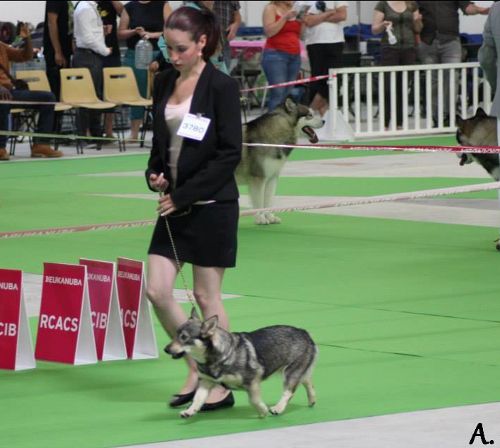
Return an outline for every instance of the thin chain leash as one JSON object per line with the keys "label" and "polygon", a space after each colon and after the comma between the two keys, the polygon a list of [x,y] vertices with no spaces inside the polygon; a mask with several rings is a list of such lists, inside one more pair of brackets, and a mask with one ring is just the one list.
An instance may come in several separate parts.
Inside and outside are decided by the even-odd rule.
{"label": "thin chain leash", "polygon": [[193,293],[188,287],[180,262],[177,251],[176,246],[174,242],[173,235],[168,220],[168,216],[165,216],[164,218],[167,231],[173,251],[176,264],[179,273],[188,299],[193,307],[196,308],[196,304]]}

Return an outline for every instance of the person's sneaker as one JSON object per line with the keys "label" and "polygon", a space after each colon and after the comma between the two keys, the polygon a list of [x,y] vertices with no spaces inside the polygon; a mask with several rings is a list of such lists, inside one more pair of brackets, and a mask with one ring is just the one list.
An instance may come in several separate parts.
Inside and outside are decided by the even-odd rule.
{"label": "person's sneaker", "polygon": [[0,148],[0,161],[6,161],[10,159],[10,155],[9,154],[5,148]]}
{"label": "person's sneaker", "polygon": [[62,151],[57,151],[53,149],[48,145],[44,144],[34,144],[32,148],[31,155],[31,157],[36,158],[55,158],[62,157],[63,155]]}

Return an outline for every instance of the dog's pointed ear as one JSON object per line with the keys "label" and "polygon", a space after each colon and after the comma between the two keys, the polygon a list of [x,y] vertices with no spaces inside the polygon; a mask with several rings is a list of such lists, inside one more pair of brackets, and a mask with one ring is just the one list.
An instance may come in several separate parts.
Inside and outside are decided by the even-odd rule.
{"label": "dog's pointed ear", "polygon": [[476,112],[475,117],[480,118],[487,118],[488,116],[484,110],[480,107],[476,110]]}
{"label": "dog's pointed ear", "polygon": [[297,104],[291,96],[290,95],[286,97],[284,104],[284,106],[287,112],[291,113],[292,112],[297,109]]}
{"label": "dog's pointed ear", "polygon": [[198,313],[195,307],[193,306],[191,310],[191,313],[190,318],[194,320],[200,320],[200,318]]}
{"label": "dog's pointed ear", "polygon": [[219,316],[215,315],[206,320],[202,323],[201,330],[200,329],[202,338],[207,338],[213,336],[217,327],[218,323],[218,317]]}

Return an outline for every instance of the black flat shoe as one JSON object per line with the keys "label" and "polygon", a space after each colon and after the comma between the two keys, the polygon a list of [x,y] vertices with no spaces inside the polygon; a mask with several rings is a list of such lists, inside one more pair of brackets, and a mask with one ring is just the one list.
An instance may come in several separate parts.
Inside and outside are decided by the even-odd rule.
{"label": "black flat shoe", "polygon": [[217,402],[213,403],[206,403],[201,407],[200,412],[207,412],[230,407],[234,406],[235,400],[232,392],[230,392],[225,398]]}
{"label": "black flat shoe", "polygon": [[171,400],[169,402],[169,406],[174,408],[177,407],[181,406],[188,403],[192,401],[195,394],[195,391],[194,391],[184,394],[177,394],[173,395]]}

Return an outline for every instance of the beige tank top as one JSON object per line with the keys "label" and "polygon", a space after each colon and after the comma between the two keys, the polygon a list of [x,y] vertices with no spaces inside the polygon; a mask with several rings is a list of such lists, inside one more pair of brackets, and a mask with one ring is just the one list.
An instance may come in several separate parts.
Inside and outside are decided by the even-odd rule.
{"label": "beige tank top", "polygon": [[167,104],[165,110],[165,118],[167,126],[171,136],[169,152],[170,155],[168,164],[171,172],[174,186],[175,187],[177,179],[177,166],[183,139],[184,138],[176,134],[185,115],[189,113],[192,100],[192,95],[181,103],[173,105],[171,104]]}

